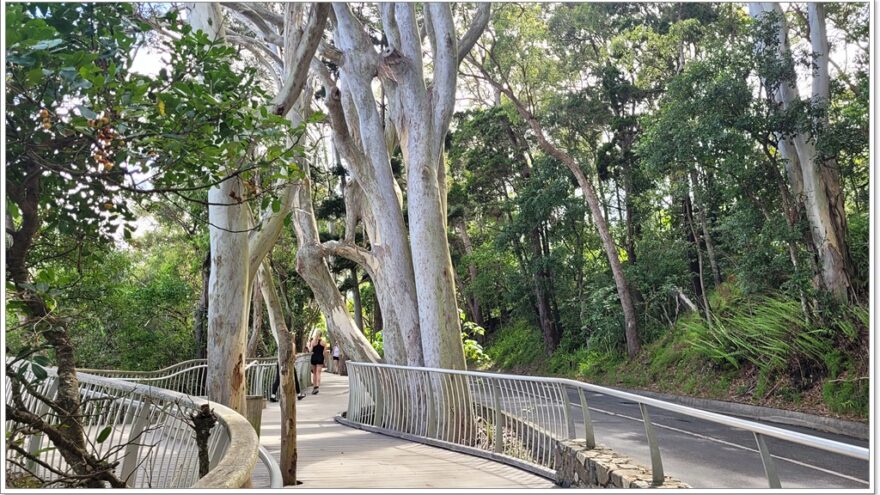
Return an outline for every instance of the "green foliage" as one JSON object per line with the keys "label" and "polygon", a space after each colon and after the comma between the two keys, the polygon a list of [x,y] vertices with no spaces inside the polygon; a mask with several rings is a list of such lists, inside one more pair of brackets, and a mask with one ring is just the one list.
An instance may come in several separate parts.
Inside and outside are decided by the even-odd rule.
{"label": "green foliage", "polygon": [[[12,185],[21,184],[34,166],[46,170],[41,184],[40,207],[45,228],[76,236],[105,236],[118,231],[130,238],[134,218],[128,198],[135,192],[175,190],[186,197],[227,175],[231,164],[252,161],[243,173],[281,161],[292,165],[285,174],[295,172],[296,149],[278,147],[285,137],[296,133],[285,119],[265,112],[266,95],[254,81],[254,68],[236,69],[237,51],[177,22],[173,13],[167,17],[164,28],[180,35],[174,41],[161,41],[158,50],[168,54],[168,66],[152,77],[133,71],[134,46],[151,27],[134,20],[133,4],[117,4],[13,4],[6,9],[7,46],[6,73],[8,172]],[[268,150],[266,154],[246,158],[254,140],[261,140]],[[149,188],[140,183],[131,177],[149,177]]]}
{"label": "green foliage", "polygon": [[736,368],[745,363],[749,363],[767,373],[784,369],[791,359],[804,358],[817,361],[831,349],[831,335],[828,330],[811,326],[805,319],[799,302],[782,296],[764,296],[753,299],[738,299],[725,312],[715,310],[711,324],[702,319],[692,318],[681,323],[693,341],[695,349],[719,364],[727,364]]}
{"label": "green foliage", "polygon": [[870,400],[870,386],[868,381],[862,377],[857,377],[853,379],[843,379],[839,381],[830,380],[823,385],[822,391],[823,399],[833,413],[855,413],[866,418],[869,412]]}
{"label": "green foliage", "polygon": [[870,222],[869,215],[863,212],[848,216],[847,220],[847,224],[849,228],[847,241],[848,241],[853,264],[856,269],[854,280],[854,284],[858,289],[867,291],[869,280],[869,272],[866,268],[870,266]]}
{"label": "green foliage", "polygon": [[[722,394],[739,374],[753,371],[755,398],[773,391],[780,377],[796,368],[828,376],[822,393],[831,410],[861,414],[868,406],[864,367],[869,320],[864,306],[843,307],[826,301],[814,285],[809,226],[788,203],[787,169],[778,151],[780,137],[807,131],[822,156],[834,159],[843,187],[855,292],[864,301],[869,283],[869,120],[870,70],[867,51],[867,6],[829,5],[827,13],[855,54],[843,72],[834,71],[830,102],[802,101],[784,108],[766,100],[766,93],[807,71],[808,57],[791,62],[777,56],[776,18],[754,23],[735,4],[580,4],[503,5],[493,9],[491,55],[484,68],[519,95],[556,145],[569,154],[594,185],[637,308],[643,353],[630,361],[623,356],[624,328],[618,293],[598,232],[569,169],[535,144],[535,134],[506,98],[456,114],[448,142],[448,204],[451,252],[461,297],[480,306],[482,327],[462,316],[462,343],[469,363],[606,379],[635,387],[666,381],[684,392]],[[16,194],[28,177],[40,177],[39,226],[27,265],[32,282],[16,289],[40,295],[67,322],[82,366],[152,369],[191,357],[195,349],[192,329],[205,249],[205,188],[233,173],[251,185],[247,198],[255,210],[281,207],[268,184],[299,177],[297,162],[307,150],[288,144],[324,117],[319,111],[297,129],[267,110],[266,83],[233,47],[193,31],[172,13],[158,21],[173,37],[158,36],[135,16],[133,4],[10,4],[6,9],[7,209],[13,230],[24,225],[23,199]],[[295,240],[287,227],[271,260],[290,328],[301,345],[309,331],[325,326],[309,288],[296,273]],[[314,169],[312,184],[322,241],[346,213],[337,186],[344,173]],[[355,264],[337,258],[331,266],[343,290],[359,289],[373,346],[382,354],[382,333],[372,328],[377,310],[372,283],[350,277]],[[26,354],[38,346],[39,336],[21,324],[22,301],[12,298],[7,305],[8,348]],[[135,48],[148,45],[163,54],[163,68],[155,75],[138,74],[133,68]],[[146,211],[163,226],[154,235],[132,240],[136,215]],[[547,357],[541,327],[549,318],[562,336],[556,353]],[[702,306],[701,287],[706,287],[710,317],[688,312],[677,295],[680,291]],[[805,399],[797,383],[775,389],[790,402]],[[712,239],[721,282],[709,270],[707,234]],[[29,368],[38,376],[44,364],[34,358]],[[551,314],[538,318],[539,297]],[[400,155],[396,152],[391,165],[400,173]],[[182,224],[187,238],[167,225]],[[113,246],[116,233],[127,241]]]}
{"label": "green foliage", "polygon": [[384,357],[384,353],[383,334],[382,332],[377,332],[374,337],[370,342],[372,346],[376,351],[380,357]]}
{"label": "green foliage", "polygon": [[543,359],[543,343],[540,336],[527,321],[515,321],[509,326],[505,327],[504,331],[495,336],[486,352],[494,365],[503,369],[524,368],[536,365]]}
{"label": "green foliage", "polygon": [[485,329],[473,322],[467,320],[465,313],[460,310],[459,313],[462,329],[462,341],[465,357],[468,363],[471,363],[479,367],[489,364],[490,360],[489,356],[485,353],[483,348],[475,338],[481,337],[485,335]]}

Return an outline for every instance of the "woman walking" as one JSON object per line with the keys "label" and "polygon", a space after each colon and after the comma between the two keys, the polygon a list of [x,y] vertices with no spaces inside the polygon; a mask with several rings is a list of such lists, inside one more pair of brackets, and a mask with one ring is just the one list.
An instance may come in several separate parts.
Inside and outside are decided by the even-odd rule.
{"label": "woman walking", "polygon": [[326,346],[320,334],[316,334],[312,341],[310,343],[310,349],[312,353],[311,360],[313,379],[313,389],[312,394],[318,394],[320,384],[321,374],[324,364],[324,354]]}

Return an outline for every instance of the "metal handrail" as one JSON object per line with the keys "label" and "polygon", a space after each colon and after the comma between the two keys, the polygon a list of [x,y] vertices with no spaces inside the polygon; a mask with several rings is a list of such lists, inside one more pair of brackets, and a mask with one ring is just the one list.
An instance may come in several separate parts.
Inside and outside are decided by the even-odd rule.
{"label": "metal handrail", "polygon": [[[124,378],[113,377],[121,380],[130,381],[136,381],[136,383],[146,383],[155,381],[159,381],[176,377],[198,369],[203,369],[208,366],[204,364],[200,364],[173,372],[167,375],[150,377]],[[246,369],[251,366],[250,364]]]}
{"label": "metal handrail", "polygon": [[[80,369],[77,374],[81,385],[81,393],[85,397],[98,398],[105,397],[120,410],[138,406],[129,399],[115,397],[131,395],[135,390],[149,404],[140,406],[143,411],[152,411],[158,403],[186,404],[187,410],[195,410],[202,402],[206,391],[207,359],[193,359],[153,371]],[[242,478],[243,466],[252,474],[254,463],[242,464],[241,459],[247,460],[252,456],[245,456],[235,462],[234,456],[228,462],[212,459],[212,471],[193,487],[217,488],[224,487],[238,488],[242,485],[234,485]],[[245,369],[249,395],[262,395],[269,398],[276,373],[277,358],[256,358],[248,360]],[[254,428],[238,413],[210,401],[212,409],[223,412],[219,421],[226,426],[226,437],[214,436],[212,447],[212,456],[219,446],[227,451],[235,446],[229,444],[229,425],[223,418],[231,414],[239,420],[229,419],[234,423],[245,422],[235,427],[243,431]],[[264,463],[269,471],[271,488],[281,488],[283,484],[280,466],[267,450],[260,446],[253,455]],[[306,387],[312,383],[308,367],[309,353],[298,353],[295,358],[301,386]],[[50,376],[43,384],[42,394],[51,397],[55,394],[54,369],[50,369]],[[145,486],[140,479],[141,486],[181,488],[189,485],[169,484],[169,476],[164,474],[158,486],[151,478]],[[34,437],[31,441],[33,452],[41,452],[40,445],[48,446],[48,441],[41,437]],[[63,459],[53,453],[50,461],[64,465]],[[127,471],[126,475],[132,484],[136,481],[137,475]],[[174,433],[174,441],[182,441],[179,427]],[[110,439],[115,438],[117,445],[122,441],[122,436],[113,434]],[[160,447],[163,457],[170,449]],[[6,390],[8,396],[11,385],[7,379]],[[149,418],[156,416],[151,412],[143,412]],[[36,399],[32,398],[27,404],[36,405]],[[124,413],[130,417],[136,413]],[[176,475],[171,479],[180,481]],[[202,392],[195,396],[194,391]]]}
{"label": "metal handrail", "polygon": [[280,466],[271,454],[264,446],[260,445],[258,454],[260,460],[266,467],[269,473],[270,488],[274,489],[279,488],[283,488],[283,479]]}
{"label": "metal handrail", "polygon": [[[81,413],[84,430],[90,437],[110,426],[110,433],[103,442],[94,444],[101,454],[110,456],[109,462],[118,462],[116,474],[134,488],[239,488],[250,480],[258,455],[259,442],[254,430],[243,416],[223,405],[176,392],[147,385],[77,372],[81,396],[86,397],[113,397],[112,401],[84,401]],[[219,420],[209,438],[208,451],[211,468],[206,477],[198,478],[197,445],[185,417],[207,403]],[[47,465],[60,470],[66,469],[66,462],[43,435],[31,435],[26,446],[28,452]],[[47,368],[48,377],[39,383],[38,392],[52,400],[57,392],[57,374],[54,368]],[[40,417],[49,413],[46,405],[23,391],[26,406]],[[47,475],[48,469],[35,464],[31,470],[37,475]],[[10,395],[12,384],[6,379],[6,393]],[[17,453],[7,450],[7,458],[17,457]]]}
{"label": "metal handrail", "polygon": [[[150,384],[158,387],[196,396],[205,396],[207,392],[207,361],[203,359],[196,359],[170,366],[154,372],[129,372],[122,370],[93,370],[83,371],[99,376],[110,377],[131,382]],[[277,371],[276,368],[277,360],[273,358],[255,358],[248,361],[245,370],[248,395],[261,395],[265,398],[269,399]],[[307,361],[309,354],[301,353],[296,356],[296,364],[302,369],[303,361]],[[307,372],[301,378],[301,386],[309,386],[310,378]],[[190,366],[183,368],[179,365],[186,364]],[[304,370],[298,370],[301,376]]]}
{"label": "metal handrail", "polygon": [[[640,408],[650,449],[654,482],[658,484],[664,481],[662,461],[658,443],[650,417],[648,406],[752,432],[755,437],[770,487],[781,487],[772,456],[764,439],[770,437],[862,460],[870,460],[870,449],[668,402],[610,388],[563,378],[540,377],[359,362],[348,362],[350,387],[349,404],[346,420],[404,434],[408,438],[424,438],[462,444],[462,437],[470,448],[492,452],[495,456],[510,457],[555,471],[556,458],[546,453],[554,448],[552,443],[575,438],[575,426],[567,388],[577,390],[584,421],[585,440],[588,447],[595,447],[595,437],[584,391],[598,393],[637,403]],[[476,416],[494,421],[476,433],[483,443],[476,446],[468,425],[454,425],[450,428],[449,407],[437,407],[435,396],[452,404],[453,409],[471,409]],[[504,442],[504,433],[520,439],[520,452],[510,453]],[[468,383],[466,387],[457,386],[452,382],[437,379],[442,376],[458,376]],[[414,400],[416,404],[406,404],[406,400]],[[459,410],[458,415],[471,413]]]}
{"label": "metal handrail", "polygon": [[[136,383],[152,385],[156,387],[170,389],[181,388],[185,383],[200,390],[205,390],[207,359],[194,359],[151,372],[128,372],[124,370],[96,370],[100,373],[109,372],[120,375],[138,373],[133,376],[117,377],[116,379]],[[274,358],[254,358],[249,361],[245,368],[249,395],[262,395],[267,398],[271,393],[271,387],[275,377],[275,365],[278,361]],[[266,467],[270,476],[270,488],[283,488],[283,480],[280,467],[276,460],[261,444],[259,450],[259,459]],[[296,364],[307,361],[310,354],[306,353],[296,354]],[[191,381],[181,380],[171,381],[177,377],[191,377]],[[307,372],[304,377],[306,386],[311,383]],[[190,364],[188,368],[179,369],[183,364]],[[175,370],[162,376],[158,373]],[[258,373],[269,369],[269,373]]]}
{"label": "metal handrail", "polygon": [[[199,358],[176,363],[160,369],[144,371],[134,370],[102,369],[78,368],[78,371],[96,375],[118,378],[135,377],[159,377],[166,376],[167,373],[174,373],[173,370],[207,364],[207,358]],[[276,362],[276,358],[272,357],[266,357],[264,358],[249,358],[247,363],[272,363]]]}

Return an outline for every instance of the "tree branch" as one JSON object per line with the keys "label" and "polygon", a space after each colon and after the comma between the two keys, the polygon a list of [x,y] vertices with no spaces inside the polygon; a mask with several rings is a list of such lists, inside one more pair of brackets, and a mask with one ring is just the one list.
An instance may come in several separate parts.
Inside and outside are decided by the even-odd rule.
{"label": "tree branch", "polygon": [[363,267],[373,280],[374,271],[373,269],[376,265],[376,260],[374,256],[370,251],[348,242],[332,241],[326,241],[321,246],[325,255],[339,256],[354,262]]}
{"label": "tree branch", "polygon": [[382,23],[387,43],[389,49],[400,49],[400,36],[394,16],[394,7],[392,3],[388,2],[379,3]]}
{"label": "tree branch", "polygon": [[329,3],[316,3],[312,8],[304,33],[291,59],[291,66],[287,67],[288,73],[281,90],[272,103],[275,107],[275,113],[282,116],[287,114],[300,94],[306,81],[310,65],[309,61],[313,58],[323,34],[330,8]]}
{"label": "tree branch", "polygon": [[457,56],[455,29],[449,4],[429,3],[427,7],[432,25],[434,52],[434,78],[431,96],[434,107],[434,131],[436,138],[433,153],[438,156],[443,142],[442,137],[446,132],[454,110],[457,77],[459,60]]}
{"label": "tree branch", "polygon": [[283,68],[283,62],[279,55],[268,48],[265,44],[254,38],[238,33],[228,34],[226,38],[229,42],[240,45],[249,50],[256,56],[267,55],[276,65],[276,72],[279,73]]}
{"label": "tree branch", "polygon": [[335,65],[339,66],[343,63],[342,52],[322,39],[319,43],[317,51],[318,56],[331,62]]}
{"label": "tree branch", "polygon": [[457,58],[459,64],[463,61],[480,37],[488,24],[491,16],[491,3],[480,3],[477,8],[477,12],[468,29],[458,43],[458,54]]}
{"label": "tree branch", "polygon": [[[262,13],[258,13],[251,7],[256,4],[234,3],[220,3],[225,7],[238,19],[249,27],[260,37],[267,42],[279,46],[283,46],[284,42],[283,37],[279,35],[276,29],[282,29],[284,25],[282,17],[272,13],[273,16],[277,16],[276,22],[269,22],[263,17],[270,15],[265,9]],[[280,24],[276,23],[280,20]],[[275,28],[273,30],[273,23]]]}

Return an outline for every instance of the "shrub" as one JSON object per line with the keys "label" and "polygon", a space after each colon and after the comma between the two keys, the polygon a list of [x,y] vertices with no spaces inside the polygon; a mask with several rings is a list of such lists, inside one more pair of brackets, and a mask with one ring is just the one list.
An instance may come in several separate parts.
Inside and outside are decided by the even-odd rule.
{"label": "shrub", "polygon": [[503,368],[528,367],[533,365],[542,358],[544,346],[540,333],[525,320],[517,320],[510,325],[497,329],[495,337],[486,352],[496,366]]}
{"label": "shrub", "polygon": [[799,301],[780,295],[741,300],[729,306],[728,310],[723,312],[715,311],[710,325],[706,320],[694,318],[682,322],[682,326],[690,336],[696,350],[717,363],[726,364],[738,368],[744,363],[750,363],[763,371],[770,372],[782,369],[793,359],[806,358],[820,363],[823,356],[831,350],[831,336],[828,330],[811,326],[804,317]]}
{"label": "shrub", "polygon": [[465,312],[458,310],[462,328],[461,336],[464,353],[467,361],[480,367],[490,363],[491,359],[484,351],[483,347],[472,337],[483,336],[485,333],[485,329],[473,322],[466,320]]}
{"label": "shrub", "polygon": [[864,417],[868,416],[870,396],[870,392],[869,381],[861,379],[861,377],[853,377],[831,380],[827,381],[823,386],[822,392],[824,401],[832,412],[839,413],[854,413]]}

